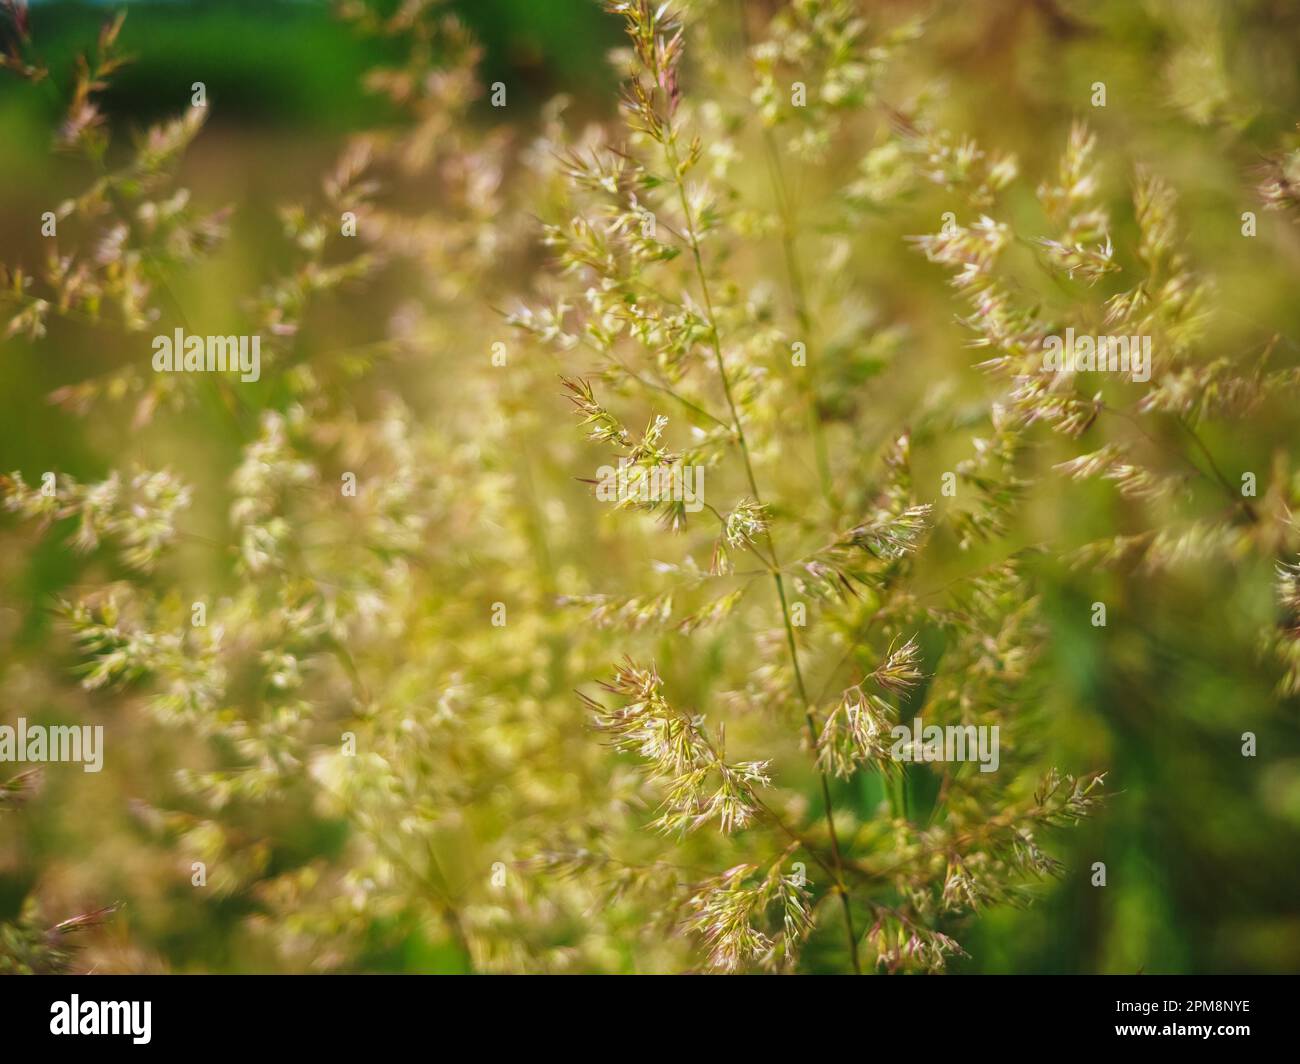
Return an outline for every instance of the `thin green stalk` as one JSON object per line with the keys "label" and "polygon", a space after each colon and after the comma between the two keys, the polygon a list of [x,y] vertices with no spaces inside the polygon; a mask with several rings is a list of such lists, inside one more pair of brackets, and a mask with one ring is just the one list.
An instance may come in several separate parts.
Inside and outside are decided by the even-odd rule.
{"label": "thin green stalk", "polygon": [[[710,332],[712,351],[753,498],[761,507],[762,501],[742,424],[725,367],[711,294],[699,247],[695,223],[680,171],[675,132],[670,122],[665,121],[664,146],[686,227],[686,237],[692,256]],[[798,693],[804,708],[805,719],[813,749],[817,740],[817,720],[805,687],[777,553],[769,529],[765,533],[769,553],[776,568],[772,575],[778,594]],[[843,861],[833,817],[833,807],[826,772],[818,768],[837,882],[836,887],[840,896],[852,964],[855,973],[861,974],[857,942],[843,868]]]}

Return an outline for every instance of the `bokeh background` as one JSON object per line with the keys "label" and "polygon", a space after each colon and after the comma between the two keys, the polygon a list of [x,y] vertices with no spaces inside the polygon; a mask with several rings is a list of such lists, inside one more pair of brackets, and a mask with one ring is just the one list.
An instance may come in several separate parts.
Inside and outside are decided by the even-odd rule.
{"label": "bokeh background", "polygon": [[[1050,838],[1070,872],[1027,910],[993,910],[963,928],[961,972],[1279,972],[1300,970],[1300,744],[1294,703],[1278,703],[1254,639],[1273,612],[1270,565],[1254,559],[1237,566],[1206,565],[1148,585],[1040,566],[1053,637],[1043,713],[1043,759],[1078,772],[1106,768],[1111,799],[1094,819]],[[1280,215],[1264,215],[1256,242],[1239,235],[1251,168],[1285,142],[1300,119],[1300,9],[1285,0],[1236,4],[1004,0],[926,5],[881,0],[880,8],[929,12],[929,37],[906,78],[944,85],[947,124],[1018,155],[1029,173],[1048,175],[1094,80],[1106,80],[1110,104],[1085,115],[1099,135],[1119,201],[1136,159],[1155,159],[1181,192],[1179,210],[1193,255],[1218,278],[1224,345],[1246,346],[1262,331],[1300,338],[1300,229]],[[103,560],[76,556],[59,536],[38,539],[7,515],[0,522],[0,718],[101,720],[116,730],[118,750],[100,777],[55,767],[37,799],[0,819],[0,924],[17,919],[25,899],[39,891],[50,917],[120,901],[125,909],[92,935],[91,963],[141,970],[260,971],[282,964],[237,931],[257,905],[246,895],[199,899],[134,827],[129,806],[186,758],[185,739],[151,728],[118,695],[77,691],[75,652],[52,618],[52,602],[104,573]],[[200,274],[179,280],[171,295],[195,322],[220,316],[231,292],[253,290],[276,260],[274,205],[313,190],[347,134],[396,121],[388,105],[360,87],[367,70],[392,58],[387,41],[361,38],[318,3],[178,2],[128,4],[122,47],[134,57],[101,98],[115,130],[126,135],[179,110],[194,80],[205,81],[214,115],[183,163],[182,181],[203,204],[238,203],[229,243]],[[62,469],[84,480],[163,453],[199,482],[199,517],[221,521],[221,486],[243,440],[217,401],[189,413],[187,423],[124,432],[128,410],[82,418],[47,401],[51,393],[130,357],[100,330],[60,327],[38,345],[14,338],[0,346],[0,471]],[[513,101],[503,116],[481,101],[472,114],[485,128],[506,123],[521,141],[537,134],[547,99],[567,93],[575,121],[613,118],[619,83],[605,56],[621,37],[618,23],[585,0],[459,0],[454,6],[484,46],[483,81],[507,81]],[[867,219],[848,263],[871,313],[903,333],[881,331],[880,358],[894,369],[889,392],[864,379],[860,402],[901,409],[941,376],[959,403],[985,394],[942,272],[905,246],[904,235],[933,230],[944,203],[937,195]],[[36,263],[43,253],[34,218],[83,184],[84,169],[48,149],[65,103],[58,77],[38,87],[0,77],[0,261]],[[1123,524],[1125,504],[1104,484],[1036,496],[1019,538],[1079,544]],[[1225,469],[1264,471],[1295,443],[1295,397],[1240,428],[1206,427],[1205,439]],[[33,3],[32,32],[52,70],[66,74],[105,18],[105,4]],[[456,949],[377,916],[373,949],[351,963],[369,971],[460,970]],[[271,864],[278,868],[339,852],[347,829],[338,821],[284,811]],[[383,293],[356,299],[314,321],[322,341],[380,333],[396,301]],[[407,370],[406,385],[434,409],[455,401],[461,364],[452,343]],[[575,527],[555,547],[603,574],[618,574],[628,561],[606,533]],[[577,499],[564,454],[533,452],[528,471],[541,497]],[[1105,594],[1116,618],[1100,637],[1087,606]],[[1092,888],[1085,870],[1098,859],[1108,864],[1108,886]],[[937,452],[916,475],[924,482],[952,464]],[[1257,733],[1260,756],[1239,757],[1241,732]],[[507,271],[535,268],[537,252],[505,263]],[[545,416],[559,424],[564,407],[556,389]],[[599,667],[574,657],[574,684]],[[838,795],[869,815],[873,796]],[[1126,242],[1135,234],[1132,215],[1114,220]],[[815,198],[818,176],[808,172],[801,193]]]}

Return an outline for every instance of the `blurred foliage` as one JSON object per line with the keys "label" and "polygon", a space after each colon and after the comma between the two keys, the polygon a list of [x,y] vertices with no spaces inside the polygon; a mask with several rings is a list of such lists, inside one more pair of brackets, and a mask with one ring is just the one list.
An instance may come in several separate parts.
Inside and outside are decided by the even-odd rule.
{"label": "blurred foliage", "polygon": [[[673,537],[649,517],[602,508],[580,482],[602,461],[571,423],[559,376],[589,379],[639,426],[680,406],[642,389],[585,349],[552,355],[505,320],[529,307],[599,303],[557,274],[541,227],[569,222],[563,153],[603,142],[629,69],[620,19],[583,0],[462,0],[464,34],[400,26],[399,3],[356,5],[350,22],[322,3],[132,3],[115,48],[130,58],[94,97],[110,138],[102,155],[78,135],[52,153],[72,100],[79,53],[94,54],[105,5],[37,2],[29,9],[31,46],[50,74],[37,82],[0,69],[0,264],[39,276],[47,252],[39,218],[137,158],[132,137],[186,113],[193,81],[206,82],[211,117],[174,156],[60,219],[60,244],[94,266],[95,295],[0,344],[0,473],[21,472],[29,492],[53,469],[99,538],[79,551],[75,528],[9,482],[0,533],[0,722],[103,723],[109,748],[103,773],[0,766],[0,969],[158,971],[678,971],[700,963],[697,943],[648,930],[705,877],[787,855],[765,838],[653,840],[654,792],[595,732],[574,688],[592,690],[626,651],[655,662],[676,699],[727,725],[729,746],[773,760],[786,811],[810,834],[822,830],[821,792],[796,712],[744,698],[788,671],[771,603],[746,600],[731,620],[692,633],[606,630],[590,596],[641,597],[634,621],[667,586],[653,562],[708,565],[712,538]],[[1015,0],[863,3],[865,56],[820,52],[783,20],[820,4],[682,3],[689,31],[679,79],[684,112],[712,135],[701,166],[729,190],[718,211],[740,250],[714,267],[725,318],[770,386],[752,405],[760,470],[792,541],[815,547],[818,454],[798,436],[809,395],[781,379],[789,339],[817,323],[820,390],[810,397],[842,494],[868,503],[882,454],[903,429],[912,432],[911,480],[943,519],[917,568],[924,587],[941,589],[1021,549],[1045,631],[1013,751],[1017,771],[1105,772],[1107,798],[1078,825],[1039,838],[1063,868],[1032,886],[1033,903],[935,917],[969,955],[948,962],[958,972],[1300,971],[1300,739],[1285,653],[1296,621],[1276,567],[1296,561],[1295,370],[1300,361],[1297,8],[1281,0]],[[979,370],[979,313],[948,277],[967,249],[939,244],[948,210],[971,240],[985,211],[1018,235],[1053,232],[1044,204],[1078,119],[1087,120],[1108,252],[1089,236],[1081,273],[1022,238],[1003,251],[998,279],[1043,321],[1103,320],[1103,305],[1142,276],[1154,220],[1133,203],[1140,164],[1167,181],[1188,284],[1207,284],[1185,342],[1194,376],[1220,356],[1283,375],[1232,405],[1090,422],[1076,441],[1033,423],[1000,474],[1025,480],[990,544],[972,535],[938,490],[990,438],[1008,383]],[[829,784],[838,828],[851,854],[926,827],[941,784],[929,766],[893,777],[867,769]],[[149,337],[182,324],[191,332],[267,336],[260,382],[156,379],[146,362]],[[1176,564],[1070,565],[1071,553],[1121,535],[1181,534],[1200,519],[1229,542],[1167,544]],[[1071,480],[1058,464],[1118,441],[1141,450],[1166,494],[1119,490],[1125,474]],[[799,312],[784,289],[782,200],[763,160],[767,136],[785,161],[786,204],[802,212],[793,238],[817,305]],[[827,882],[797,971],[844,971],[847,962]],[[1260,521],[1225,503],[1212,469],[1258,474]],[[174,520],[134,470],[168,469],[189,488],[189,507]],[[833,690],[854,629],[846,611],[839,644],[806,653],[815,683]],[[375,488],[348,511],[334,488],[348,469]],[[201,599],[224,634],[179,637]],[[788,90],[803,62],[815,106],[792,114]],[[1107,381],[1106,403],[1135,410],[1144,392]],[[163,529],[162,549],[128,552],[150,521]],[[334,752],[344,730],[362,740],[353,771]],[[919,653],[929,670],[948,644],[930,627]],[[1188,394],[1230,393],[1231,381],[1192,376]],[[360,214],[360,241],[339,240],[340,211]],[[509,106],[499,111],[473,83],[508,85]],[[118,469],[121,491],[106,503],[86,496]],[[104,241],[118,215],[135,219],[118,244]],[[488,624],[495,601],[509,604],[507,629]],[[788,50],[746,55],[768,33]],[[1258,213],[1258,236],[1242,237],[1242,211]],[[208,886],[191,886],[192,862],[207,862]],[[1089,623],[1093,602],[1108,603],[1107,627]],[[1257,735],[1258,756],[1240,756],[1244,731]],[[374,82],[376,67],[413,73]]]}

